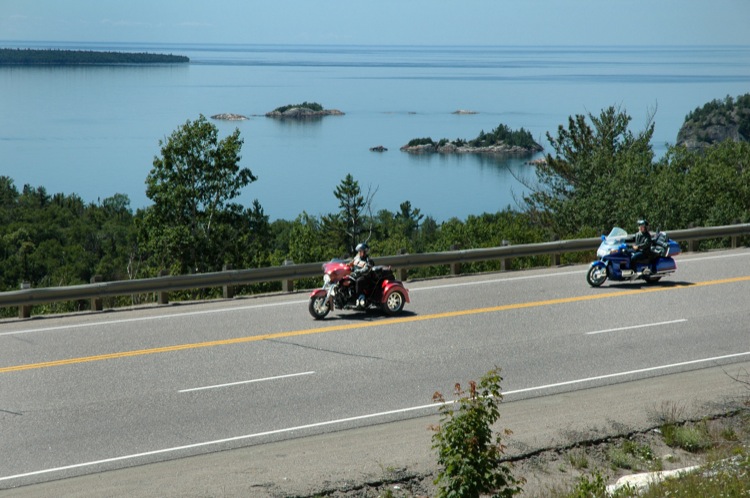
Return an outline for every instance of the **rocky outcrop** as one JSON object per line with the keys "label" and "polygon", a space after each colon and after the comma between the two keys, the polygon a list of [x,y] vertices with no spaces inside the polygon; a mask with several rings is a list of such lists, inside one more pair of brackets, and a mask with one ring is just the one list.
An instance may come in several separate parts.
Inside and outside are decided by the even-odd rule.
{"label": "rocky outcrop", "polygon": [[458,145],[449,142],[443,145],[434,144],[406,145],[402,146],[399,150],[414,154],[428,154],[432,153],[449,154],[475,154],[498,155],[527,155],[543,151],[542,147],[538,145],[531,147],[512,146],[504,144],[498,144],[490,146],[480,147],[474,147],[466,145]]}
{"label": "rocky outcrop", "polygon": [[378,145],[378,146],[371,147],[369,150],[371,151],[378,152],[384,152],[388,150],[387,148],[382,145]]}
{"label": "rocky outcrop", "polygon": [[685,147],[691,150],[701,150],[712,145],[720,143],[726,140],[741,141],[750,141],[750,93],[735,98],[727,97],[723,100],[715,100],[689,113],[678,133],[676,145]]}
{"label": "rocky outcrop", "polygon": [[333,109],[329,110],[313,110],[309,108],[301,107],[292,107],[281,112],[277,110],[266,113],[265,116],[267,117],[279,119],[310,119],[321,118],[325,116],[336,115],[336,116],[345,114],[338,110]]}
{"label": "rocky outcrop", "polygon": [[248,117],[238,114],[226,113],[222,113],[211,116],[212,119],[219,120],[237,121],[250,119]]}
{"label": "rocky outcrop", "polygon": [[692,150],[701,150],[714,144],[720,143],[728,139],[736,141],[748,141],[750,138],[743,135],[740,131],[740,126],[736,124],[722,123],[724,124],[701,124],[685,123],[681,128],[678,133],[676,145],[685,147]]}

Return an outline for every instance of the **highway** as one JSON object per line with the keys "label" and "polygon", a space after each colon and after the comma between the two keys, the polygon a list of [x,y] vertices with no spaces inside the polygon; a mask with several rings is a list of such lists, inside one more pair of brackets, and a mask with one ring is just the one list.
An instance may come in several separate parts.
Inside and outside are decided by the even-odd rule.
{"label": "highway", "polygon": [[337,312],[318,322],[307,313],[307,293],[300,293],[37,318],[23,321],[8,319],[0,322],[0,434],[4,457],[0,462],[0,489],[255,445],[433,415],[432,393],[439,391],[451,399],[454,383],[478,379],[495,365],[501,368],[506,402],[746,362],[750,357],[750,249],[684,254],[677,257],[677,273],[657,284],[607,282],[597,290],[586,285],[584,265],[407,282],[412,301],[401,316],[392,319],[378,313]]}

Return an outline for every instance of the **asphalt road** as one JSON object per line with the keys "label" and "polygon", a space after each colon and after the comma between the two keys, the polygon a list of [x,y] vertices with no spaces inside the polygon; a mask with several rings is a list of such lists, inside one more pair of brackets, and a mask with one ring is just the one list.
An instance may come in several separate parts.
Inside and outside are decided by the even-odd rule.
{"label": "asphalt road", "polygon": [[[109,476],[167,465],[176,466],[187,476],[192,461],[201,469],[228,469],[229,463],[209,464],[205,459],[228,455],[245,465],[241,480],[281,486],[287,481],[264,466],[275,457],[245,461],[236,452],[259,455],[265,450],[320,461],[321,447],[347,458],[343,449],[356,433],[380,442],[383,461],[396,454],[385,441],[404,440],[419,426],[418,439],[428,443],[411,445],[418,456],[404,457],[418,467],[429,454],[429,432],[423,430],[435,411],[431,395],[438,390],[450,397],[454,383],[477,379],[494,366],[501,366],[507,406],[537,406],[518,419],[535,427],[555,427],[554,414],[537,408],[552,400],[601,393],[595,398],[575,401],[566,411],[576,423],[595,428],[595,399],[629,399],[622,389],[675,382],[669,392],[700,390],[684,383],[685,375],[702,386],[704,374],[731,391],[736,386],[723,371],[745,366],[750,359],[750,250],[680,255],[675,276],[656,285],[621,284],[592,289],[585,282],[585,266],[464,277],[408,283],[412,301],[400,318],[342,312],[319,322],[310,318],[304,293],[17,321],[0,322],[0,433],[4,457],[0,465],[0,490],[29,485],[6,493],[41,492],[42,487],[78,482],[82,493]],[[359,462],[378,460],[377,449],[365,459],[349,457],[334,470],[310,470],[320,484],[358,473]],[[277,471],[291,475],[304,465],[281,459]],[[523,445],[533,446],[553,436],[525,433]],[[705,394],[727,394],[715,386]],[[149,497],[153,481],[140,489]]]}

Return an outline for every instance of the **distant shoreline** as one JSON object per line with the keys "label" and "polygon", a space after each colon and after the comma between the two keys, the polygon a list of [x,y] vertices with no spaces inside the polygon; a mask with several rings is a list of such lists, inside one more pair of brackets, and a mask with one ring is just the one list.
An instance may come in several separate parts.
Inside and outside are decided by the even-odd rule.
{"label": "distant shoreline", "polygon": [[115,65],[119,64],[128,65],[153,64],[182,64],[191,62],[189,57],[169,54],[136,53],[104,51],[92,51],[45,49],[0,49],[0,66],[15,65],[19,66],[98,65]]}

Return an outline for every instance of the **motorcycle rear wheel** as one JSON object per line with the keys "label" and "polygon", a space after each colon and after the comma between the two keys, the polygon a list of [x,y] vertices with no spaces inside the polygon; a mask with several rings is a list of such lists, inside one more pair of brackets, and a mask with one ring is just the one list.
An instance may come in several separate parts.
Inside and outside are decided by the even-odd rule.
{"label": "motorcycle rear wheel", "polygon": [[402,311],[405,303],[405,299],[404,295],[401,291],[397,290],[393,290],[387,294],[383,305],[383,309],[386,314],[390,316],[396,315]]}
{"label": "motorcycle rear wheel", "polygon": [[327,296],[315,296],[311,298],[309,304],[308,309],[313,318],[318,319],[323,319],[330,313],[331,307],[329,302]]}
{"label": "motorcycle rear wheel", "polygon": [[605,282],[607,278],[607,274],[606,267],[596,266],[591,266],[587,274],[586,278],[588,283],[593,287],[599,287]]}

